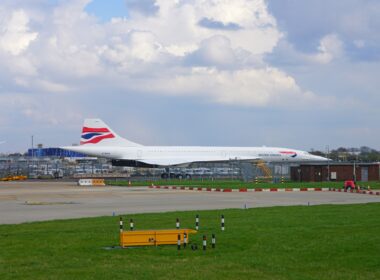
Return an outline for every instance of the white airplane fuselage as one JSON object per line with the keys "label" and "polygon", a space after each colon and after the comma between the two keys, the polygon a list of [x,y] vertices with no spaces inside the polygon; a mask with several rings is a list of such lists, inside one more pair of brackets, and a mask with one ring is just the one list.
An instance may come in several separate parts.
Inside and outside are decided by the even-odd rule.
{"label": "white airplane fuselage", "polygon": [[211,146],[207,147],[199,146],[144,146],[130,141],[119,136],[100,119],[86,119],[82,128],[81,145],[77,146],[63,147],[64,149],[81,153],[93,156],[125,161],[133,161],[150,166],[166,166],[185,165],[197,162],[221,162],[234,160],[247,161],[286,162],[315,161],[324,161],[328,159],[322,157],[316,156],[304,151],[285,148],[265,147],[217,147]]}
{"label": "white airplane fuselage", "polygon": [[103,157],[112,159],[131,160],[166,166],[195,162],[210,162],[236,160],[248,161],[251,160],[262,160],[268,162],[283,162],[318,161],[325,161],[325,158],[313,155],[307,152],[293,149],[269,147],[214,147],[192,146],[151,146],[129,147],[111,147],[103,146],[99,147],[93,146],[72,146],[70,150],[98,157]]}

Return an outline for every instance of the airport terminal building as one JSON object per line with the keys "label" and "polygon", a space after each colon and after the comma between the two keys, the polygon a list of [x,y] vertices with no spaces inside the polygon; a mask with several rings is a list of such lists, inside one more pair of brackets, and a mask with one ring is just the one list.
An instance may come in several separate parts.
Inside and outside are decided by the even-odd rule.
{"label": "airport terminal building", "polygon": [[57,148],[51,147],[53,148],[46,148],[41,147],[37,148],[29,149],[27,153],[28,157],[45,157],[74,158],[82,158],[87,157],[86,155],[76,152],[60,149],[62,148]]}

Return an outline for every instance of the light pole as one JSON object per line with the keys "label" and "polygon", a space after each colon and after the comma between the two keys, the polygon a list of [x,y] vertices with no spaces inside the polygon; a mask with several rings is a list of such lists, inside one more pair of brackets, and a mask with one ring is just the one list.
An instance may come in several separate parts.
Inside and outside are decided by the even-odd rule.
{"label": "light pole", "polygon": [[[327,164],[327,171],[328,175],[327,180],[329,183],[330,179],[330,164],[328,159]],[[329,159],[329,145],[327,145],[326,148],[326,158]]]}
{"label": "light pole", "polygon": [[31,170],[34,171],[34,168],[33,163],[34,165],[33,158],[34,154],[33,147],[34,143],[33,142],[33,134],[31,137],[31,157],[28,157],[28,175],[30,178]]}
{"label": "light pole", "polygon": [[32,147],[31,154],[33,160],[34,154],[34,137],[32,134],[31,139],[31,149]]}
{"label": "light pole", "polygon": [[356,159],[354,159],[354,168],[353,173],[354,179],[355,185],[357,180],[356,167],[356,162],[359,161],[358,154],[356,154]]}

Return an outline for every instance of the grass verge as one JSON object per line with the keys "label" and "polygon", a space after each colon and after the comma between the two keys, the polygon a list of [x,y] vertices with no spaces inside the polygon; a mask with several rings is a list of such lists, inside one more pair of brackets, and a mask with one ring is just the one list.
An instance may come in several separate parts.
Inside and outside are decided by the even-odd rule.
{"label": "grass verge", "polygon": [[[188,180],[182,179],[184,180],[168,180],[146,181],[140,181],[132,182],[119,180],[115,181],[107,181],[107,185],[120,186],[149,186],[153,184],[161,186],[174,186],[178,185],[183,186],[202,187],[223,188],[230,188],[234,189],[241,188],[313,188],[317,187],[332,188],[342,188],[345,182],[296,182],[272,183],[264,183],[262,182],[258,183],[250,182],[246,183],[239,180],[197,180],[199,179]],[[380,181],[372,182],[358,182],[358,184],[366,187],[369,186],[373,189],[380,189]]]}
{"label": "grass verge", "polygon": [[[128,215],[135,220],[136,229],[163,228],[174,228],[176,217],[180,218],[182,227],[194,227],[194,214],[200,214],[200,232],[190,238],[200,246],[202,234],[216,233],[217,248],[213,250],[209,248],[206,252],[186,250],[177,251],[176,246],[149,247],[117,250],[105,250],[104,247],[118,245],[118,217],[105,217],[30,223],[18,225],[0,225],[0,279],[165,279],[169,278],[176,279],[380,279],[380,203],[356,205],[336,205],[259,208],[243,210],[225,210]],[[221,233],[219,216],[225,214],[226,222],[226,231]]]}

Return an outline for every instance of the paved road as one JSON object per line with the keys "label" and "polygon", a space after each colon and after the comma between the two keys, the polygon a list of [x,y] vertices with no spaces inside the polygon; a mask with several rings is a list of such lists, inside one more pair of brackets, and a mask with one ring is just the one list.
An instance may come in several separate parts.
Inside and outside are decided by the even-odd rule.
{"label": "paved road", "polygon": [[65,182],[0,182],[0,224],[9,224],[36,221],[59,219],[100,216],[116,214],[123,214],[185,210],[198,210],[231,208],[258,207],[289,205],[344,204],[357,203],[380,202],[380,196],[376,196],[331,192],[276,192],[270,193],[266,192],[230,193],[165,190],[157,190],[144,187],[77,187],[75,183]]}

